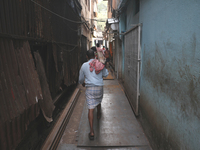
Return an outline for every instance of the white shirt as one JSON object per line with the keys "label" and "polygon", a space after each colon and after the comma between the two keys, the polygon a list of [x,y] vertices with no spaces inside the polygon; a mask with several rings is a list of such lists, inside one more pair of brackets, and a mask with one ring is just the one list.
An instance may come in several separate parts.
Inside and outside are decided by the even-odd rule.
{"label": "white shirt", "polygon": [[91,73],[90,68],[90,67],[89,63],[93,60],[95,59],[90,59],[89,61],[83,64],[80,70],[79,75],[79,82],[80,84],[84,83],[84,79],[85,81],[86,86],[101,86],[105,85],[103,83],[103,77],[107,77],[109,73],[108,74],[108,70],[104,67],[104,69],[98,74],[95,73],[95,68]]}

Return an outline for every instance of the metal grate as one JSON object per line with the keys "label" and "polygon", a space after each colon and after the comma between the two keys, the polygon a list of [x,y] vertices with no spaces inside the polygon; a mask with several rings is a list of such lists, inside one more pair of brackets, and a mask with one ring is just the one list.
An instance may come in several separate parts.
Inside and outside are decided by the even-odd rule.
{"label": "metal grate", "polygon": [[136,115],[138,115],[138,106],[139,88],[139,63],[140,58],[139,54],[140,46],[140,26],[137,26],[132,29],[125,34],[125,54],[124,79],[124,84],[126,89],[127,95],[134,110]]}

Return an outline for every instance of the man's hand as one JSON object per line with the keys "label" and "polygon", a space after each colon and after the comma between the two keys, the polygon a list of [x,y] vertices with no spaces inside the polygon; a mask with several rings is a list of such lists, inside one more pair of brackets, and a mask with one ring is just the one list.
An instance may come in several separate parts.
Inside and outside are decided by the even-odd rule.
{"label": "man's hand", "polygon": [[85,82],[81,85],[84,87],[85,87]]}

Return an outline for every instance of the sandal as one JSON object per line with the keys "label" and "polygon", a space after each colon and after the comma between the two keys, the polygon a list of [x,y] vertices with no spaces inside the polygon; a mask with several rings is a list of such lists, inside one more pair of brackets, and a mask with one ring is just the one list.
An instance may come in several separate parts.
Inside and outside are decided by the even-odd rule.
{"label": "sandal", "polygon": [[94,135],[92,135],[89,133],[88,135],[90,140],[94,140]]}

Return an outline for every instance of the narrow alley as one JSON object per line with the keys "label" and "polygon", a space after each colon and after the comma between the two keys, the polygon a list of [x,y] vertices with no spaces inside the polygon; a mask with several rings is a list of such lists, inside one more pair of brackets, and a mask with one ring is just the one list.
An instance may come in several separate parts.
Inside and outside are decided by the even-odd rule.
{"label": "narrow alley", "polygon": [[[96,115],[97,113],[95,109],[94,116],[94,127],[95,137],[94,141],[90,141],[88,137],[89,129],[89,125],[87,115],[87,111],[85,95],[85,88],[79,86],[81,93],[77,101],[77,105],[74,109],[71,118],[70,116],[69,124],[67,125],[59,144],[58,145],[58,150],[62,150],[79,149],[83,150],[92,149],[105,149],[103,150],[112,149],[119,149],[119,150],[123,149],[136,150],[136,149],[143,150],[151,150],[147,139],[132,110],[123,90],[123,89],[117,80],[113,79],[114,80],[104,80],[104,96],[102,102],[102,117],[98,121]],[[50,147],[52,145],[47,145]]]}
{"label": "narrow alley", "polygon": [[86,0],[0,0],[0,150],[91,150],[95,149],[100,150],[200,150],[200,46],[200,0],[194,0]]}

